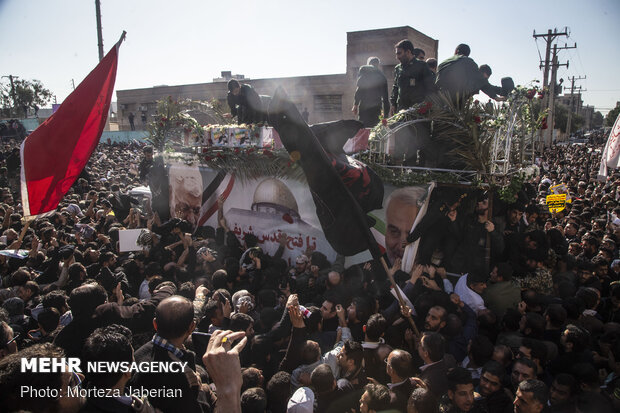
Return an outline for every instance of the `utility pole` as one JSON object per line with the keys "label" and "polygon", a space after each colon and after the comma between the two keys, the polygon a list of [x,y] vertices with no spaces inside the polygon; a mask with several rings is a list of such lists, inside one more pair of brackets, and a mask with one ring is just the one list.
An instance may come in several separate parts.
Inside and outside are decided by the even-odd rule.
{"label": "utility pole", "polygon": [[98,45],[99,61],[103,60],[104,55],[103,44],[102,34],[101,15],[100,4],[100,0],[95,0],[96,12],[97,34],[98,41]]}
{"label": "utility pole", "polygon": [[[568,78],[571,80],[570,95],[570,109],[568,112],[566,131],[566,135],[570,138],[571,130],[572,114],[574,110],[574,106],[573,101],[574,103],[575,81],[580,80],[586,79],[586,76],[582,77],[581,76],[577,78],[574,75],[572,78]],[[579,89],[579,101],[581,97],[581,87]],[[569,89],[565,87],[565,90]]]}
{"label": "utility pole", "polygon": [[[543,69],[543,85],[544,97],[541,106],[542,111],[549,108],[550,96],[554,92],[549,85],[549,73],[553,66],[553,59],[551,59],[551,50],[553,42],[560,36],[568,36],[569,32],[566,26],[563,31],[559,33],[556,27],[552,30],[550,29],[544,34],[538,34],[534,31],[533,35],[534,39],[541,38],[545,39],[546,45],[545,58],[544,62],[540,60],[539,68]],[[544,132],[541,130],[540,139],[540,149],[541,153],[545,146]],[[548,125],[550,125],[549,135],[552,136],[553,130],[553,123],[550,123],[551,118],[548,118]],[[552,140],[549,136],[548,143],[550,144]],[[555,85],[552,81],[553,87],[555,87]]]}
{"label": "utility pole", "polygon": [[558,32],[557,27],[553,31],[549,29],[546,34],[538,34],[534,31],[533,37],[536,39],[539,38],[543,38],[546,42],[545,61],[540,61],[539,68],[542,69],[544,68],[543,77],[543,88],[546,89],[549,84],[548,80],[551,63],[550,59],[551,49],[553,43],[555,39],[559,36],[569,36],[568,28],[565,27],[564,32]]}
{"label": "utility pole", "polygon": [[567,61],[566,63],[560,64],[557,57],[558,50],[576,48],[576,44],[572,47],[566,46],[558,48],[556,44],[553,47],[553,56],[551,68],[551,79],[549,87],[549,95],[548,118],[547,122],[550,127],[548,129],[548,135],[545,140],[545,146],[551,146],[553,140],[554,120],[555,104],[556,88],[557,70],[560,66],[564,66],[569,67],[569,62]]}

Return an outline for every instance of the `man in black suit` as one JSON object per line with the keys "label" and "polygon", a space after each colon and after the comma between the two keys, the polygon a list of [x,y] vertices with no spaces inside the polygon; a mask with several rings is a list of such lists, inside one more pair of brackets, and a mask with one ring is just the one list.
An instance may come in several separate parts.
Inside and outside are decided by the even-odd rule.
{"label": "man in black suit", "polygon": [[354,105],[351,112],[359,116],[359,120],[368,128],[373,127],[378,123],[382,107],[384,119],[389,117],[390,105],[387,80],[380,68],[380,60],[376,57],[369,57],[367,65],[361,66],[358,73],[357,86],[354,97]]}
{"label": "man in black suit", "polygon": [[392,351],[388,357],[386,371],[390,378],[390,383],[387,383],[391,393],[392,406],[401,411],[407,411],[407,402],[414,388],[409,379],[411,375],[412,363],[412,355],[403,350],[397,349]]}
{"label": "man in black suit", "polygon": [[424,365],[420,367],[421,372],[418,377],[426,382],[431,392],[437,397],[442,396],[448,389],[448,382],[446,375],[449,369],[454,366],[451,362],[444,359],[445,351],[445,340],[441,334],[437,332],[425,332],[421,338],[418,348],[418,354],[424,362]]}
{"label": "man in black suit", "polygon": [[236,79],[231,79],[228,83],[228,90],[227,101],[230,108],[232,117],[236,116],[239,124],[245,124],[258,123],[264,121],[264,112],[262,108],[262,102],[260,97],[256,91],[249,84],[240,84]]}

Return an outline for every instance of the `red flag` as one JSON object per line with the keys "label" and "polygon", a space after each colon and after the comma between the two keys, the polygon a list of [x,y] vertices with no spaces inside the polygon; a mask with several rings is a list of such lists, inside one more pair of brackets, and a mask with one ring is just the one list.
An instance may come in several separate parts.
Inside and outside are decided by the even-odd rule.
{"label": "red flag", "polygon": [[113,92],[117,67],[118,50],[124,37],[124,32],[121,39],[95,68],[64,101],[57,111],[24,140],[21,146],[21,181],[22,203],[25,217],[42,214],[55,210],[62,198],[68,191],[80,174],[98,143],[105,125]]}

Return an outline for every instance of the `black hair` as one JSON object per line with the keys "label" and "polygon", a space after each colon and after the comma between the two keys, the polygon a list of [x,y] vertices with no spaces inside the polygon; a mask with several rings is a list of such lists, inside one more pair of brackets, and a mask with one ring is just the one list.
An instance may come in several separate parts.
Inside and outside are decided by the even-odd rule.
{"label": "black hair", "polygon": [[456,55],[469,56],[471,51],[470,47],[466,44],[460,44],[456,47],[455,52]]}
{"label": "black hair", "polygon": [[151,294],[156,290],[158,286],[164,282],[164,278],[158,275],[153,277],[148,281],[148,287],[149,291]]}
{"label": "black hair", "polygon": [[101,265],[115,257],[115,254],[112,252],[109,251],[102,253],[99,258],[99,264]]}
{"label": "black hair", "polygon": [[318,251],[314,251],[311,255],[310,259],[313,265],[317,265],[319,268],[319,270],[323,270],[329,268],[331,265],[327,259],[326,255]]}
{"label": "black hair", "polygon": [[530,328],[530,332],[529,336],[536,338],[541,338],[544,333],[545,327],[545,318],[541,315],[537,313],[531,312],[527,312],[524,316],[526,320],[526,328]]}
{"label": "black hair", "polygon": [[527,358],[520,358],[516,359],[513,365],[513,370],[516,365],[517,364],[521,364],[531,369],[536,373],[537,369],[537,367],[535,363],[531,360]]}
{"label": "black hair", "polygon": [[398,376],[402,378],[406,378],[410,377],[412,368],[412,358],[411,354],[404,350],[397,349],[393,351],[389,354],[393,356],[389,360],[389,362],[392,369]]}
{"label": "black hair", "polygon": [[258,368],[254,367],[241,368],[242,384],[241,391],[242,393],[246,390],[250,388],[257,387],[261,387],[261,372]]}
{"label": "black hair", "polygon": [[291,374],[285,371],[277,371],[267,383],[266,390],[268,397],[268,404],[269,410],[273,413],[285,413],[287,408],[287,403],[291,393]]}
{"label": "black hair", "polygon": [[425,332],[422,337],[424,345],[421,340],[421,344],[424,350],[428,353],[429,357],[432,362],[437,362],[441,360],[444,356],[445,352],[445,340],[442,334],[435,332]]}
{"label": "black hair", "polygon": [[[63,377],[64,373],[60,370],[53,370],[47,373],[43,372],[32,373],[21,369],[23,360],[28,360],[40,358],[49,358],[60,359],[65,357],[63,350],[49,343],[37,344],[26,348],[17,353],[6,356],[0,362],[0,406],[8,411],[54,412],[58,410],[58,398],[53,396],[54,392],[48,391],[54,389],[60,392],[63,385]],[[27,387],[36,391],[42,391],[42,397],[21,397],[20,389]]]}
{"label": "black hair", "polygon": [[378,341],[385,332],[387,328],[387,321],[381,314],[377,313],[371,315],[368,320],[366,324],[366,328],[365,332],[367,336],[370,341]]}
{"label": "black hair", "polygon": [[60,318],[60,314],[58,310],[54,308],[45,308],[38,314],[37,321],[42,328],[45,332],[49,333],[53,331],[58,327]]}
{"label": "black hair", "polygon": [[211,298],[203,305],[202,311],[203,317],[204,317],[209,320],[215,317],[220,304],[219,300]]}
{"label": "black hair", "polygon": [[301,352],[301,358],[304,364],[312,364],[318,360],[321,355],[321,351],[319,345],[315,342],[311,340],[307,340],[302,347]]}
{"label": "black hair", "polygon": [[586,309],[591,309],[595,308],[599,300],[599,295],[594,291],[590,288],[580,287],[576,293],[576,297],[580,299],[585,303]]}
{"label": "black hair", "polygon": [[470,371],[462,367],[455,367],[447,373],[448,385],[449,390],[456,391],[457,386],[460,385],[473,384],[473,380]]}
{"label": "black hair", "polygon": [[578,326],[570,324],[565,327],[565,339],[567,343],[572,343],[573,347],[572,351],[578,353],[585,351],[589,342],[589,335],[588,331]]}
{"label": "black hair", "polygon": [[229,92],[231,92],[235,89],[240,87],[240,84],[236,79],[232,79],[228,81],[227,86]]}
{"label": "black hair", "polygon": [[[133,350],[131,344],[130,338],[120,333],[113,328],[106,327],[97,329],[87,338],[82,351],[82,358],[84,362],[133,362]],[[95,386],[101,388],[111,388],[119,381],[123,374],[122,372],[96,372],[86,371],[86,375],[89,381]]]}
{"label": "black hair", "polygon": [[481,372],[481,376],[486,372],[488,372],[494,376],[498,377],[499,381],[502,382],[506,373],[505,369],[500,363],[495,360],[488,360],[483,366]]}
{"label": "black hair", "polygon": [[331,391],[334,387],[335,382],[335,378],[331,369],[328,364],[320,364],[312,371],[311,376],[311,382],[314,388],[318,394],[327,393]]}
{"label": "black hair", "polygon": [[151,262],[145,266],[145,271],[144,269],[145,276],[149,277],[149,278],[155,275],[161,275],[162,271],[160,264],[156,262]]}
{"label": "black hair", "polygon": [[377,384],[369,383],[364,388],[365,392],[369,395],[368,408],[371,410],[378,411],[382,411],[390,409],[391,405],[391,401],[390,392],[387,386],[381,384]]}
{"label": "black hair", "polygon": [[438,412],[438,405],[437,400],[433,393],[429,389],[423,388],[416,388],[411,394],[408,400],[407,408],[414,407],[416,412],[430,413],[434,413]]}
{"label": "black hair", "polygon": [[252,317],[246,314],[242,313],[234,313],[230,319],[230,324],[229,328],[233,331],[246,331],[253,322]]}
{"label": "black hair", "polygon": [[541,366],[545,366],[547,359],[547,353],[548,353],[546,345],[541,341],[527,338],[523,338],[521,345],[531,350],[531,360],[538,359]]}
{"label": "black hair", "polygon": [[485,74],[490,77],[492,74],[492,70],[489,65],[485,64],[481,65],[480,64],[479,71]]}
{"label": "black hair", "polygon": [[571,396],[575,394],[577,391],[577,383],[576,379],[573,375],[566,373],[559,373],[554,377],[554,381],[558,383],[560,385],[569,387]]}
{"label": "black hair", "polygon": [[532,393],[533,398],[540,403],[543,407],[546,406],[549,396],[549,392],[547,387],[544,382],[535,379],[523,380],[519,385],[519,390],[522,392],[527,392]]}
{"label": "black hair", "polygon": [[262,388],[258,387],[254,387],[246,390],[241,394],[240,404],[242,413],[264,413],[267,407],[267,396],[265,392]]}
{"label": "black hair", "polygon": [[362,345],[358,341],[346,340],[343,347],[345,353],[347,357],[353,360],[356,367],[360,367],[364,358],[364,351]]}
{"label": "black hair", "polygon": [[226,270],[223,269],[219,269],[214,272],[212,276],[212,280],[213,288],[216,289],[226,289],[227,287],[227,282],[228,276]]}
{"label": "black hair", "polygon": [[95,310],[99,305],[104,304],[107,299],[107,294],[102,286],[94,283],[89,283],[76,288],[72,291],[69,300],[69,304],[74,319],[85,319],[89,318],[94,314]]}
{"label": "black hair", "polygon": [[46,294],[41,297],[41,302],[44,308],[54,308],[61,312],[66,310],[67,304],[67,297],[66,293],[62,290],[53,290]]}
{"label": "black hair", "polygon": [[355,297],[352,301],[355,306],[356,312],[356,316],[359,321],[365,324],[373,313],[373,306],[369,299],[362,297]]}
{"label": "black hair", "polygon": [[513,271],[514,273],[512,266],[508,263],[503,262],[505,263],[500,263],[497,265],[498,271],[497,269],[498,274],[503,280],[504,281],[509,281],[512,279]]}
{"label": "black hair", "polygon": [[196,290],[194,284],[190,281],[188,281],[183,283],[179,286],[178,295],[180,295],[192,301],[194,300]]}
{"label": "black hair", "polygon": [[413,44],[410,40],[406,39],[404,39],[400,41],[395,45],[395,48],[400,48],[406,51],[408,50],[411,51],[412,55],[414,52],[414,48]]}

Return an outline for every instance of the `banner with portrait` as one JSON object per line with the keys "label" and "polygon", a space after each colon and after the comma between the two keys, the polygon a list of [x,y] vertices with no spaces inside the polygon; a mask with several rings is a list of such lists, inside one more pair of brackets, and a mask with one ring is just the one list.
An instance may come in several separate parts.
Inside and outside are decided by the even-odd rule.
{"label": "banner with portrait", "polygon": [[318,221],[310,191],[305,183],[294,180],[265,177],[260,179],[245,181],[236,180],[233,173],[220,172],[201,166],[175,163],[170,165],[169,173],[170,185],[170,208],[171,216],[187,220],[195,227],[208,225],[217,228],[218,197],[224,197],[223,212],[229,228],[242,243],[248,233],[254,234],[264,252],[272,255],[278,250],[280,234],[286,232],[287,238],[283,258],[293,264],[296,257],[304,253],[309,249],[321,252],[333,263],[337,255],[325,238]]}
{"label": "banner with portrait", "polygon": [[[247,234],[252,233],[258,238],[260,247],[268,254],[274,254],[279,246],[278,240],[281,233],[288,234],[283,258],[290,263],[309,249],[321,252],[333,263],[336,253],[325,238],[316,213],[316,206],[306,183],[297,180],[269,177],[246,181],[237,180],[232,173],[217,171],[199,165],[188,165],[178,162],[169,165],[170,190],[170,215],[187,220],[195,227],[208,225],[217,228],[218,197],[224,197],[223,213],[229,228],[242,243]],[[409,272],[415,261],[441,262],[455,240],[445,239],[451,233],[446,229],[449,224],[448,213],[455,209],[459,222],[471,218],[474,212],[478,190],[462,185],[427,184],[399,188],[386,184],[382,209],[375,210],[368,214],[372,225],[371,231],[390,264],[397,258],[403,258],[402,270]],[[358,260],[347,260],[350,264],[367,261],[370,257],[361,255]]]}

